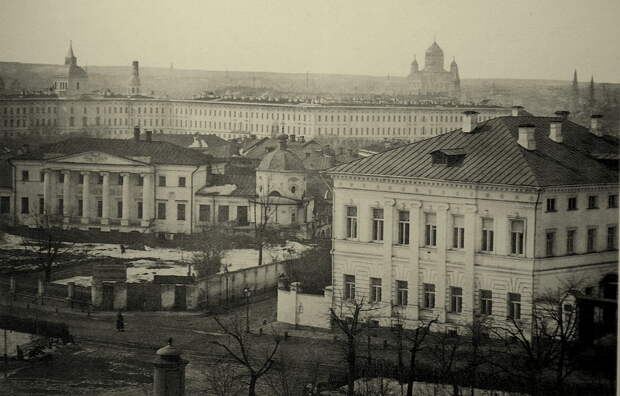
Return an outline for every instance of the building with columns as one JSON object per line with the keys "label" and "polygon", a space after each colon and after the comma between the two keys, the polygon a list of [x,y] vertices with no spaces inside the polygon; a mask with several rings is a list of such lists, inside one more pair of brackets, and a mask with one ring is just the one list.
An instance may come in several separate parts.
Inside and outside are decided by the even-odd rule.
{"label": "building with columns", "polygon": [[457,329],[480,314],[500,323],[508,318],[525,319],[531,314],[533,296],[548,288],[556,288],[575,277],[588,285],[581,293],[592,298],[617,298],[618,236],[618,141],[601,131],[596,117],[589,129],[560,117],[507,116],[479,122],[477,112],[465,112],[461,129],[337,166],[327,172],[334,180],[333,268],[334,306],[341,315],[348,316],[346,300],[362,300],[376,309],[367,314],[382,325],[391,325],[396,319],[411,327],[419,321],[437,318],[440,325]]}

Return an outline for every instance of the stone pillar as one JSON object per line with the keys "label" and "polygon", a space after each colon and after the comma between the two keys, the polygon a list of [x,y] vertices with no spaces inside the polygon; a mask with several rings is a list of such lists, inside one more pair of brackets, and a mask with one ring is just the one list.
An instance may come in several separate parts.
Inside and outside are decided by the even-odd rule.
{"label": "stone pillar", "polygon": [[15,294],[16,292],[16,281],[14,277],[10,277],[10,292],[11,294]]}
{"label": "stone pillar", "polygon": [[66,224],[70,223],[72,214],[72,206],[71,183],[71,172],[67,170],[62,171],[64,176],[63,189],[63,222]]}
{"label": "stone pillar", "polygon": [[67,286],[67,292],[68,292],[67,296],[70,300],[74,298],[75,282],[68,282]]}
{"label": "stone pillar", "polygon": [[439,319],[438,318],[439,323],[445,323],[446,319],[447,291],[447,266],[448,230],[448,212],[449,206],[446,204],[439,204],[436,212],[437,228],[437,262],[438,282],[436,294],[436,309]]}
{"label": "stone pillar", "polygon": [[101,225],[108,225],[110,216],[110,189],[109,172],[100,172],[103,178],[102,183],[102,210]]}
{"label": "stone pillar", "polygon": [[81,224],[88,224],[90,220],[90,202],[91,198],[90,187],[90,172],[80,172],[83,177],[82,196],[82,213]]}
{"label": "stone pillar", "polygon": [[43,186],[44,208],[43,213],[48,215],[52,215],[51,208],[51,198],[52,194],[51,187],[51,171],[46,169],[47,170],[43,170],[44,179],[43,180]]}
{"label": "stone pillar", "polygon": [[469,316],[468,320],[473,320],[475,309],[475,254],[476,236],[480,234],[477,231],[477,218],[476,216],[477,208],[473,206],[469,206],[465,208],[464,225],[465,236],[464,247],[465,253],[464,260],[465,268],[464,272],[465,274],[463,296],[464,300],[463,313]]}
{"label": "stone pillar", "polygon": [[[150,223],[154,216],[153,211],[154,211],[153,204],[154,206],[153,185],[153,174],[142,174],[143,180],[143,200],[142,198],[143,212],[142,221],[141,223],[142,227],[146,227],[150,225]],[[214,208],[211,210],[214,211]]]}
{"label": "stone pillar", "polygon": [[409,261],[410,267],[408,281],[409,294],[408,311],[407,318],[414,320],[419,320],[419,310],[421,306],[419,288],[420,290],[420,282],[419,275],[420,271],[419,254],[419,245],[424,225],[422,215],[422,204],[418,201],[412,201],[410,204],[410,250]]}
{"label": "stone pillar", "polygon": [[391,318],[394,295],[393,291],[394,287],[392,261],[393,238],[394,230],[394,207],[396,203],[395,199],[388,199],[384,201],[383,209],[384,208],[384,236],[383,246],[384,244],[383,286],[385,291],[384,296],[387,297],[385,303],[387,302],[385,315]]}
{"label": "stone pillar", "polygon": [[44,280],[40,278],[38,279],[37,288],[37,294],[40,298],[41,297],[44,295],[45,291],[45,287]]}
{"label": "stone pillar", "polygon": [[[130,182],[131,178],[129,173],[122,173],[121,175],[123,180],[122,189],[122,213],[121,226],[128,226],[129,224],[130,213],[131,191],[131,187]],[[143,211],[144,213],[144,206]]]}
{"label": "stone pillar", "polygon": [[185,396],[185,367],[189,362],[181,358],[181,351],[172,346],[172,338],[170,338],[167,345],[157,351],[157,358],[153,362],[154,369],[153,382],[153,396]]}

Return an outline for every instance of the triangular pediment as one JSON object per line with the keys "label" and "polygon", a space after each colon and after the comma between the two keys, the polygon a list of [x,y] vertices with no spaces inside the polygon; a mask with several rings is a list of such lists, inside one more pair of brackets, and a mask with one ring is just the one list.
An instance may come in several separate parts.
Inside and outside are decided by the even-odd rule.
{"label": "triangular pediment", "polygon": [[92,152],[87,152],[57,157],[47,162],[60,163],[91,164],[114,165],[147,165],[150,161],[150,157],[139,157],[139,159],[131,159],[97,151],[90,151]]}

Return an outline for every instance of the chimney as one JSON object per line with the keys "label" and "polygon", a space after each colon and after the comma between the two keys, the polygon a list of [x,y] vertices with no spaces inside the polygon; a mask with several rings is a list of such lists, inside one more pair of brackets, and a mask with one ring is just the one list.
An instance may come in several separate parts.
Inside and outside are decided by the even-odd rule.
{"label": "chimney", "polygon": [[140,142],[140,129],[137,125],[135,128],[134,126],[134,141],[138,142],[139,140]]}
{"label": "chimney", "polygon": [[466,111],[462,114],[464,114],[463,118],[462,131],[465,133],[470,133],[474,131],[477,125],[478,112],[469,110],[471,111]]}
{"label": "chimney", "polygon": [[516,106],[512,106],[512,111],[511,115],[514,117],[519,116],[520,114],[520,112],[523,108],[523,106],[515,105]]}
{"label": "chimney", "polygon": [[145,130],[145,135],[146,139],[144,140],[148,143],[151,143],[152,141],[152,132],[151,130],[147,130],[146,132]]}
{"label": "chimney", "polygon": [[561,110],[555,112],[555,115],[563,120],[567,120],[570,113],[569,111]]}
{"label": "chimney", "polygon": [[549,138],[555,142],[558,143],[562,143],[563,139],[562,132],[562,122],[560,121],[551,121],[550,124],[550,131]]}
{"label": "chimney", "polygon": [[603,132],[600,123],[601,125],[601,120],[603,116],[599,114],[595,114],[591,116],[590,123],[590,132],[596,136],[598,137],[602,137],[603,136]]}
{"label": "chimney", "polygon": [[518,144],[524,148],[528,150],[536,150],[535,131],[535,125],[531,124],[521,124],[518,128]]}

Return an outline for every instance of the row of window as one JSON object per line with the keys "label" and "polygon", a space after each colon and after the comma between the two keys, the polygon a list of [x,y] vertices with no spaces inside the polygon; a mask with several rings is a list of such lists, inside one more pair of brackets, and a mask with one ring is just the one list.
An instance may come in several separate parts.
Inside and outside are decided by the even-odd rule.
{"label": "row of window", "polygon": [[[158,186],[163,187],[167,187],[167,177],[159,175],[158,178]],[[22,170],[21,175],[22,176],[21,181],[30,181],[30,172],[27,170]],[[186,187],[186,177],[181,176],[176,180],[178,180],[177,187]],[[65,174],[61,172],[62,173],[58,173],[58,177],[57,182],[61,184],[64,183],[65,178]],[[103,184],[104,176],[98,173],[96,181],[97,184]],[[118,185],[123,185],[123,178],[119,173],[116,179]],[[144,181],[143,177],[139,175],[136,185],[141,186],[143,185]],[[84,175],[80,174],[78,180],[78,184],[84,184]],[[44,172],[40,172],[40,177],[39,181],[42,182],[44,181]]]}
{"label": "row of window", "polygon": [[[507,293],[507,318],[517,319],[521,319],[521,295],[518,293]],[[478,312],[483,315],[493,315],[493,293],[491,290],[479,289],[479,299]],[[463,309],[463,289],[460,287],[449,287],[450,298],[450,302],[447,308],[450,313],[461,313]],[[431,310],[436,308],[436,289],[435,284],[423,283],[423,300],[420,308]],[[382,279],[371,277],[369,280],[369,294],[368,298],[370,303],[379,303],[383,301],[382,290]],[[409,305],[408,292],[408,281],[396,280],[396,304],[399,306],[405,306]],[[354,300],[356,297],[356,280],[354,275],[344,275],[344,280],[343,297],[347,300]]]}
{"label": "row of window", "polygon": [[[599,209],[599,197],[596,195],[591,195],[587,197],[587,209]],[[570,211],[574,210],[578,210],[578,197],[567,197],[566,210]],[[607,198],[607,208],[618,208],[618,194],[609,194]],[[557,212],[556,198],[548,198],[546,202],[546,212]]]}

